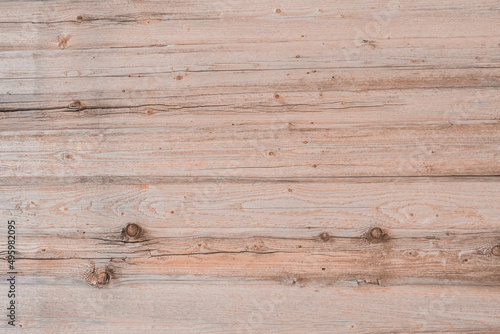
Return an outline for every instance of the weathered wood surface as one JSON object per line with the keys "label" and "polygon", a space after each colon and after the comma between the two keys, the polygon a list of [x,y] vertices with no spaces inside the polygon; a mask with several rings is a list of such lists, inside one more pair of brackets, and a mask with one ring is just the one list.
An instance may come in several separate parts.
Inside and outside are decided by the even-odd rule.
{"label": "weathered wood surface", "polygon": [[[383,287],[368,285],[354,288],[334,287],[307,287],[285,286],[281,284],[207,284],[197,279],[184,278],[182,282],[131,283],[107,289],[93,289],[81,284],[59,284],[49,281],[34,285],[29,280],[25,284],[25,294],[20,297],[21,312],[25,314],[23,327],[34,333],[86,333],[90,332],[145,333],[185,332],[204,333],[281,333],[285,332],[358,333],[491,333],[498,333],[498,314],[500,310],[500,287],[415,286]],[[64,302],[71,299],[71,306]]]}
{"label": "weathered wood surface", "polygon": [[[17,221],[18,327],[31,333],[86,333],[92,331],[124,333],[305,333],[500,332],[500,3],[496,0],[466,1],[288,1],[238,0],[202,1],[93,1],[0,1],[0,216]],[[7,256],[7,237],[0,237],[0,256]],[[6,291],[7,266],[2,266],[0,288]],[[0,321],[0,331],[6,331],[7,321]]]}

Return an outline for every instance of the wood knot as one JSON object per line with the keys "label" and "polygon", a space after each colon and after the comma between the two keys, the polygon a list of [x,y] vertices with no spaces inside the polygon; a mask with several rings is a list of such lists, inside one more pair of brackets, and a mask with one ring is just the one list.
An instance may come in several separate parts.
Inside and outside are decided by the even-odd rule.
{"label": "wood knot", "polygon": [[70,40],[71,36],[72,35],[62,35],[58,36],[58,44],[59,48],[64,49],[66,48],[69,40]]}
{"label": "wood knot", "polygon": [[382,229],[378,227],[374,227],[376,228],[372,228],[370,232],[370,236],[374,239],[382,239],[382,238],[384,235],[384,233]]}
{"label": "wood knot", "polygon": [[85,278],[88,284],[92,286],[100,288],[105,286],[109,284],[110,283],[112,271],[108,268],[101,270],[96,271],[95,267],[89,274],[87,274]]}
{"label": "wood knot", "polygon": [[319,237],[322,241],[326,241],[325,242],[330,240],[331,238],[332,237],[328,234],[330,233],[324,232],[320,234]]}
{"label": "wood knot", "polygon": [[82,15],[78,15],[76,18],[77,21],[80,22],[84,21],[85,19],[86,18]]}
{"label": "wood knot", "polygon": [[133,223],[129,223],[123,230],[122,233],[124,237],[129,238],[138,238],[141,236],[142,232],[142,231],[141,227],[137,224]]}
{"label": "wood knot", "polygon": [[68,106],[69,109],[75,109],[80,110],[84,109],[84,106],[82,102],[78,100],[74,100],[76,101],[71,101]]}
{"label": "wood knot", "polygon": [[378,227],[372,227],[374,228],[370,229],[366,235],[366,237],[369,241],[380,242],[384,241],[388,239],[388,235],[387,234],[382,228]]}
{"label": "wood knot", "polygon": [[495,256],[500,256],[500,245],[498,245],[494,246],[491,250],[491,254]]}
{"label": "wood knot", "polygon": [[109,283],[110,279],[110,274],[106,271],[102,271],[104,272],[100,272],[97,276],[97,281],[95,282],[99,285],[105,285]]}

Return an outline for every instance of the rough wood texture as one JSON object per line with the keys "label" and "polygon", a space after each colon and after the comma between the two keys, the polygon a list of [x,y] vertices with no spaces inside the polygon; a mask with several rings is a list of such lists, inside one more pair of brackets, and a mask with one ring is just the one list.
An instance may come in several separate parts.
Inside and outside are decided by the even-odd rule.
{"label": "rough wood texture", "polygon": [[[0,215],[5,223],[13,218],[17,224],[17,326],[30,333],[86,333],[91,332],[136,333],[443,333],[500,333],[500,12],[499,0],[462,1],[305,1],[181,0],[0,1]],[[7,266],[1,266],[0,296],[7,295]],[[1,232],[0,255],[7,258],[7,236]],[[0,332],[12,326],[0,320]]]}

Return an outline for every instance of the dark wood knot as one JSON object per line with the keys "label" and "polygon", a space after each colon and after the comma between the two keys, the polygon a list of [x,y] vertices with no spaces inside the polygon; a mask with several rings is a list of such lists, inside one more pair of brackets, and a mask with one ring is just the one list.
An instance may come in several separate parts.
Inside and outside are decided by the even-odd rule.
{"label": "dark wood knot", "polygon": [[69,109],[82,110],[85,108],[83,103],[81,101],[77,100],[73,101],[71,101],[68,106]]}
{"label": "dark wood knot", "polygon": [[125,227],[124,232],[123,230],[125,236],[131,238],[138,238],[141,234],[142,230],[140,226],[139,225],[134,223],[130,223]]}
{"label": "dark wood knot", "polygon": [[324,232],[320,234],[319,237],[322,241],[326,241],[325,242],[330,240],[331,238],[332,237],[328,234],[330,233]]}
{"label": "dark wood knot", "polygon": [[370,230],[370,237],[373,239],[377,240],[381,240],[385,235],[384,231],[380,228],[379,227],[375,227]]}

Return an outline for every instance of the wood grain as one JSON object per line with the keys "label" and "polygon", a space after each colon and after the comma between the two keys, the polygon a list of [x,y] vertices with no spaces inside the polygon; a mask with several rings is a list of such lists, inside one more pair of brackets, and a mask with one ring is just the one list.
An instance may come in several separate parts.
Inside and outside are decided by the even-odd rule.
{"label": "wood grain", "polygon": [[[76,1],[72,0],[14,1],[0,1],[0,214],[3,221],[14,219],[17,225],[18,327],[30,333],[166,333],[495,333],[499,332],[500,240],[500,7],[498,0],[462,1],[312,1],[216,0],[212,1],[148,0]],[[7,291],[7,266],[1,266],[0,289]],[[0,256],[7,258],[7,237],[0,237]],[[0,331],[7,331],[7,321],[0,321]]]}
{"label": "wood grain", "polygon": [[[59,284],[55,290],[52,281],[26,281],[20,301],[25,317],[21,324],[29,331],[35,333],[65,333],[69,332],[82,333],[90,331],[141,333],[175,332],[180,333],[247,333],[262,332],[273,333],[310,331],[320,333],[342,332],[373,333],[404,332],[496,333],[500,291],[498,287],[440,287],[436,286],[384,287],[369,285],[357,287],[303,287],[268,284],[209,284],[185,278],[183,282],[129,283],[109,289],[95,289],[81,284]],[[61,300],[73,300],[78,302],[61,305]],[[58,319],[56,328],[52,322]]]}

